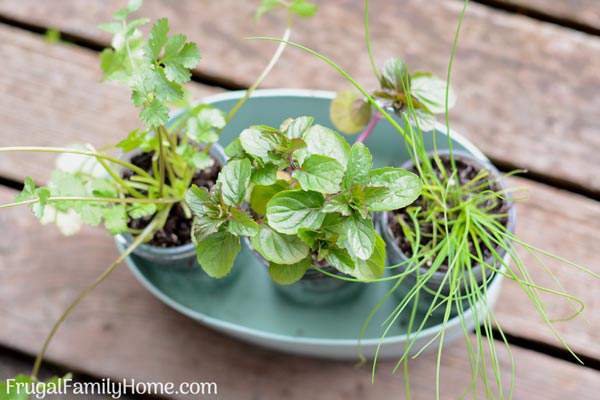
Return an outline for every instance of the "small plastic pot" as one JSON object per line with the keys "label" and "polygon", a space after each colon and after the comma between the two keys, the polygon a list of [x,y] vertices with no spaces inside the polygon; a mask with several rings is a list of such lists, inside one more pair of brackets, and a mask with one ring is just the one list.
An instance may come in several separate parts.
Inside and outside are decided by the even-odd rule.
{"label": "small plastic pot", "polygon": [[[299,281],[289,285],[282,285],[272,282],[272,283],[279,294],[289,300],[302,305],[310,306],[331,305],[345,303],[357,298],[365,287],[365,283],[348,281],[331,277],[320,272],[314,269],[309,269]],[[249,240],[245,238],[245,242],[247,246],[258,260],[268,269],[270,263],[262,257],[258,252],[253,249]],[[322,267],[320,268],[335,274],[341,274],[332,267]]]}
{"label": "small plastic pot", "polygon": [[[207,278],[211,278],[201,269],[197,261],[195,245],[191,242],[181,246],[165,248],[158,247],[147,244],[142,244],[132,251],[133,256],[144,260],[145,264],[160,268],[167,268],[174,271],[185,271],[205,274]],[[224,165],[227,159],[222,147],[215,143],[211,148],[210,155],[219,162]],[[132,243],[133,239],[130,234],[120,234],[115,236],[115,240],[119,248],[124,250]],[[221,280],[227,281],[233,276],[233,270],[231,275]]]}
{"label": "small plastic pot", "polygon": [[[392,232],[389,223],[390,213],[384,212],[375,216],[377,228],[386,244],[386,249],[389,265],[396,265],[405,262],[409,259],[398,245],[397,239]],[[498,187],[502,190],[506,188],[500,172],[486,159],[480,159],[461,151],[453,151],[454,159],[474,166],[479,169],[484,169],[490,172],[490,176],[498,183]],[[395,294],[399,298],[405,297],[408,292],[417,282],[417,274],[422,275],[428,272],[427,268],[421,267],[419,271],[406,277]],[[426,284],[433,294],[439,291],[447,272],[435,272],[428,280]],[[516,220],[516,210],[509,196],[508,203],[507,229],[514,234]],[[426,311],[430,306],[434,296],[426,290],[421,290],[419,300],[419,309]],[[472,272],[475,276],[478,283],[482,283],[484,278],[482,267],[478,264],[472,268]],[[442,294],[449,294],[449,284],[447,279],[441,290]],[[446,308],[442,306],[434,310],[434,315],[444,314]],[[411,169],[414,165],[412,160],[403,164],[401,168]],[[506,251],[498,246],[496,250],[501,257],[506,258]],[[437,151],[441,157],[449,157],[449,151]],[[486,261],[490,263],[496,262],[491,255]],[[406,265],[399,267],[399,272],[407,269]],[[503,268],[497,264],[498,269]],[[485,278],[490,279],[490,275]],[[434,153],[430,152],[430,156]]]}

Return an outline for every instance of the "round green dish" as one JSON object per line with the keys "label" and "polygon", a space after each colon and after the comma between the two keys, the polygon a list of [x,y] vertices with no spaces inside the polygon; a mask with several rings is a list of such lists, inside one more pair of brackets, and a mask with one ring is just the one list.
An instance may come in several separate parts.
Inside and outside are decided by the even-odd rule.
{"label": "round green dish", "polygon": [[[371,310],[389,289],[389,283],[370,284],[353,299],[343,303],[316,307],[302,305],[287,299],[277,292],[264,267],[248,248],[243,248],[233,268],[239,269],[239,277],[225,287],[208,284],[201,271],[175,271],[155,266],[137,256],[131,256],[126,260],[132,272],[147,289],[172,308],[212,328],[251,343],[277,350],[298,354],[341,359],[356,359],[359,351],[358,337],[362,325]],[[223,133],[220,143],[224,146],[251,124],[279,125],[285,118],[306,115],[313,115],[317,123],[332,127],[329,117],[329,103],[334,96],[333,92],[287,89],[257,91],[236,116]],[[373,356],[378,345],[383,343],[379,356],[383,358],[397,357],[403,353],[405,338],[405,326],[400,322],[381,340],[380,324],[394,307],[394,296],[390,296],[371,323],[360,343],[362,353],[367,357]],[[375,167],[390,165],[399,166],[408,158],[402,139],[387,122],[382,121],[366,142],[373,154]],[[244,92],[231,92],[209,97],[203,100],[227,111]],[[469,153],[485,161],[483,154],[465,139],[451,132],[455,148]],[[421,332],[413,350],[417,350],[434,337],[441,327],[433,320],[430,326]],[[447,342],[462,336],[463,328],[456,317],[447,324],[445,337]],[[502,280],[499,274],[489,286],[487,304],[492,306],[498,295]],[[446,141],[444,126],[438,126],[436,133],[441,149]],[[473,324],[471,315],[468,311],[465,316],[467,322]],[[433,133],[426,133],[426,139],[431,140]]]}

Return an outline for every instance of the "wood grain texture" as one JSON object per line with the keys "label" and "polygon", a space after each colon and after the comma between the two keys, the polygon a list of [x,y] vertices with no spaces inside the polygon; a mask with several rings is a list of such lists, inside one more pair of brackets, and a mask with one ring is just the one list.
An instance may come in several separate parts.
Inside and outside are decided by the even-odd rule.
{"label": "wood grain texture", "polygon": [[[129,131],[138,126],[137,112],[130,103],[127,89],[112,83],[102,83],[98,57],[96,53],[70,45],[49,45],[37,35],[0,25],[0,52],[3,56],[4,71],[0,76],[0,119],[2,126],[0,133],[0,146],[30,145],[35,146],[64,146],[75,143],[90,143],[97,146],[112,144],[126,136]],[[0,175],[21,181],[28,174],[40,182],[46,181],[53,165],[54,155],[42,154],[4,153],[0,158]],[[197,98],[216,92],[214,88],[193,84],[189,87]]]}
{"label": "wood grain texture", "polygon": [[598,29],[600,29],[600,4],[595,0],[498,0],[499,3],[511,6],[516,6],[528,10],[532,10],[564,20],[571,21]]}
{"label": "wood grain texture", "polygon": [[[357,369],[352,364],[323,361],[277,354],[241,343],[205,328],[165,307],[142,288],[123,267],[86,300],[63,327],[50,349],[49,359],[71,368],[102,377],[131,377],[142,380],[181,381],[216,381],[224,399],[338,399],[385,399],[402,394],[401,377],[390,373],[393,363],[382,363],[375,387],[370,385],[368,368]],[[112,241],[104,232],[88,229],[75,238],[62,238],[53,227],[40,228],[25,208],[5,210],[0,215],[0,224],[11,228],[11,235],[0,235],[0,327],[0,343],[30,353],[35,353],[52,322],[67,303],[118,255]],[[579,399],[594,399],[600,387],[600,373],[529,351],[513,347],[517,365],[518,382],[515,398],[563,399],[568,396]],[[506,282],[496,315],[502,320],[505,330],[516,335],[524,334],[545,340],[544,329],[533,317],[524,295],[510,282]],[[529,221],[535,236],[539,238],[538,223],[552,218],[564,221],[572,216],[556,213],[565,200],[574,201],[585,213],[578,218],[598,219],[599,207],[584,199],[571,200],[572,195],[559,194],[558,199],[541,208],[530,206],[520,208],[521,221]],[[446,351],[443,363],[444,400],[456,398],[468,380],[464,346],[458,345]],[[579,321],[572,322],[567,329],[559,327],[580,353],[595,355],[599,353],[598,328],[600,321],[598,313],[589,313],[590,327]],[[432,399],[433,356],[427,356],[413,363],[413,391],[416,399]],[[564,273],[559,274],[568,277],[566,286],[589,303],[596,301],[588,279],[577,280]],[[536,184],[529,184],[532,199],[556,197],[556,191]],[[575,231],[566,231],[563,240],[552,243],[557,251],[564,251],[572,245],[566,238],[579,239]],[[14,193],[0,188],[0,202],[8,202]],[[507,355],[501,350],[503,372],[508,375]],[[594,234],[597,238],[598,227],[588,227],[579,234]],[[549,301],[549,310],[560,310],[560,302]],[[580,246],[591,253],[593,246]],[[535,279],[541,276],[534,270]]]}
{"label": "wood grain texture", "polygon": [[[465,22],[452,81],[459,94],[459,102],[452,114],[454,127],[474,141],[488,154],[498,160],[600,192],[600,158],[596,155],[600,147],[600,73],[600,38],[580,33],[528,18],[499,11],[472,3]],[[215,1],[183,0],[175,2],[148,0],[140,13],[153,18],[169,17],[175,30],[184,32],[199,44],[203,54],[200,72],[247,86],[263,67],[273,51],[273,44],[244,41],[244,37],[257,34],[278,35],[282,30],[282,20],[275,16],[266,17],[256,25],[251,18],[256,2],[231,0]],[[372,33],[378,62],[395,55],[404,57],[413,68],[431,70],[445,77],[451,41],[461,3],[455,0],[428,1],[420,0],[405,0],[400,8],[395,2],[376,0],[372,2]],[[368,87],[373,87],[374,82],[365,53],[362,35],[362,2],[351,0],[320,1],[320,11],[314,19],[300,22],[292,38],[331,56]],[[106,44],[109,37],[95,28],[96,24],[109,19],[111,12],[124,2],[117,0],[63,0],[60,5],[32,0],[6,0],[0,3],[0,13],[12,18],[44,26],[54,26],[69,33]],[[286,53],[264,85],[271,86],[337,89],[347,86],[342,79],[320,62],[296,49]]]}

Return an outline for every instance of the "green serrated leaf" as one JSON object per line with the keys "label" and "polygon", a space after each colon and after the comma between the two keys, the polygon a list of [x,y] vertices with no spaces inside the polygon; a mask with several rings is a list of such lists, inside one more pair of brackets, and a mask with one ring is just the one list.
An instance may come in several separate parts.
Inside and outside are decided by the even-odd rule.
{"label": "green serrated leaf", "polygon": [[259,229],[259,225],[245,212],[234,208],[235,209],[231,209],[231,219],[229,223],[228,230],[235,235],[240,236],[244,236],[251,237],[257,234]]}
{"label": "green serrated leaf", "polygon": [[155,128],[166,123],[169,118],[169,110],[164,104],[159,101],[155,99],[148,104],[144,106],[142,110],[139,115],[143,123],[149,128]]}
{"label": "green serrated leaf", "polygon": [[307,257],[309,253],[309,247],[301,240],[296,236],[292,236],[279,233],[265,225],[262,225],[258,234],[251,239],[252,247],[268,261],[278,264],[283,264],[288,265],[296,263]]}
{"label": "green serrated leaf", "polygon": [[132,219],[136,219],[145,217],[150,216],[156,213],[157,209],[156,205],[152,203],[133,203],[128,208],[128,214]]}
{"label": "green serrated leaf", "polygon": [[371,257],[367,260],[356,259],[354,262],[356,267],[351,275],[355,276],[356,278],[369,281],[370,280],[381,278],[384,274],[385,270],[386,250],[385,243],[379,234],[375,233],[375,245]]}
{"label": "green serrated leaf", "polygon": [[311,127],[314,122],[314,118],[310,116],[302,116],[292,119],[285,120],[280,129],[284,132],[287,137],[291,139],[297,139],[302,138],[305,132]]}
{"label": "green serrated leaf", "polygon": [[319,232],[312,230],[303,228],[299,228],[297,234],[298,237],[311,248],[313,248],[317,242],[317,241],[319,237]]}
{"label": "green serrated leaf", "polygon": [[329,194],[339,192],[341,188],[340,185],[344,175],[344,168],[339,162],[332,158],[316,154],[310,156],[305,159],[300,170],[294,171],[293,176],[299,183],[303,190],[310,190]]}
{"label": "green serrated leaf", "polygon": [[325,215],[321,211],[324,202],[324,198],[319,192],[296,190],[290,190],[277,193],[268,203],[266,209],[266,214],[268,223],[272,228],[281,233],[288,234],[296,234],[300,228],[316,230],[320,227]]}
{"label": "green serrated leaf", "polygon": [[375,237],[376,233],[372,221],[369,219],[365,219],[356,214],[345,219],[344,224],[344,231],[342,241],[343,245],[353,257],[364,260],[370,259],[375,245]]}
{"label": "green serrated leaf", "polygon": [[196,215],[192,221],[192,225],[191,236],[193,243],[197,245],[203,241],[209,236],[218,232],[221,225],[225,222],[224,219],[216,219],[212,218],[205,214],[200,215]]}
{"label": "green serrated leaf", "polygon": [[230,158],[240,158],[244,156],[244,150],[238,137],[230,143],[225,147],[224,151],[226,155]]}
{"label": "green serrated leaf", "polygon": [[369,172],[372,167],[372,157],[368,148],[362,143],[356,143],[352,146],[348,165],[343,180],[343,188],[348,189],[353,185],[366,185],[369,181]]}
{"label": "green serrated leaf", "polygon": [[127,220],[128,222],[127,216],[126,209],[124,205],[113,205],[112,207],[104,208],[103,216],[105,228],[112,234],[114,235],[128,231]]}
{"label": "green serrated leaf", "polygon": [[[369,186],[365,190],[365,201],[370,211],[387,211],[394,210],[405,207],[415,201],[421,193],[422,186],[420,178],[415,174],[400,168],[386,167],[372,170],[369,175]],[[376,189],[370,187],[382,187],[388,190],[387,192]]]}
{"label": "green serrated leaf", "polygon": [[169,22],[167,18],[161,18],[154,23],[149,34],[148,43],[148,48],[150,52],[152,59],[157,59],[160,55],[161,51],[163,47],[167,42],[168,38],[169,26]]}
{"label": "green serrated leaf", "polygon": [[186,204],[190,209],[194,215],[199,216],[205,215],[208,207],[208,203],[210,200],[210,194],[206,188],[201,188],[196,185],[192,185],[186,192],[184,196]]}
{"label": "green serrated leaf", "polygon": [[242,131],[239,137],[241,145],[245,152],[255,157],[259,158],[265,162],[269,162],[269,152],[270,152],[276,149],[278,142],[273,133],[262,130],[256,127],[252,127]]}
{"label": "green serrated leaf", "polygon": [[372,106],[359,94],[352,90],[346,91],[338,92],[332,101],[330,107],[330,118],[337,129],[346,134],[355,134],[364,129],[371,119],[372,115]]}
{"label": "green serrated leaf", "polygon": [[266,215],[266,208],[267,204],[273,196],[282,191],[289,189],[289,182],[282,180],[277,180],[274,184],[270,185],[258,185],[253,188],[250,198],[250,203],[252,210],[256,213],[260,215]]}
{"label": "green serrated leaf", "polygon": [[312,263],[310,259],[307,258],[297,263],[285,265],[270,263],[268,271],[270,276],[273,281],[281,285],[289,285],[299,281],[303,277],[307,270],[311,267]]}
{"label": "green serrated leaf", "polygon": [[345,168],[349,159],[350,151],[350,146],[343,137],[336,132],[330,129],[320,125],[314,125],[306,131],[303,138],[307,147],[298,151],[294,154],[302,165],[305,158],[311,155],[320,155],[332,158],[341,164]]}
{"label": "green serrated leaf", "polygon": [[405,93],[405,88],[409,91],[411,84],[411,78],[406,65],[400,58],[391,58],[386,61],[381,71],[380,78],[380,83],[383,88],[395,91],[401,93]]}
{"label": "green serrated leaf", "polygon": [[332,197],[326,201],[322,209],[322,212],[327,213],[338,213],[344,216],[349,216],[352,212],[352,210],[348,204],[348,200],[345,194],[343,194],[336,196]]}
{"label": "green serrated leaf", "polygon": [[235,206],[241,204],[245,197],[250,181],[252,169],[250,161],[248,159],[236,160],[238,159],[230,161],[224,166],[219,174],[218,183],[220,184],[222,196],[224,203],[231,206]]}
{"label": "green serrated leaf", "polygon": [[258,185],[267,186],[274,184],[277,180],[278,166],[269,163],[261,167],[253,168],[251,180],[254,184]]}
{"label": "green serrated leaf", "polygon": [[198,243],[197,242],[196,250],[198,262],[204,271],[210,276],[214,278],[222,278],[229,274],[234,264],[235,259],[240,251],[241,247],[239,238],[226,231],[219,231],[208,236]]}
{"label": "green serrated leaf", "polygon": [[[415,97],[418,101],[427,107],[428,111],[435,114],[445,113],[446,91],[447,86],[445,81],[429,73],[424,73],[420,72],[412,75],[411,80],[411,95]],[[451,88],[449,89],[448,104],[448,109],[452,108],[456,103],[456,96]]]}
{"label": "green serrated leaf", "polygon": [[342,249],[338,248],[330,248],[325,258],[326,262],[339,271],[345,274],[353,275],[355,267],[355,263],[350,255],[347,250]]}

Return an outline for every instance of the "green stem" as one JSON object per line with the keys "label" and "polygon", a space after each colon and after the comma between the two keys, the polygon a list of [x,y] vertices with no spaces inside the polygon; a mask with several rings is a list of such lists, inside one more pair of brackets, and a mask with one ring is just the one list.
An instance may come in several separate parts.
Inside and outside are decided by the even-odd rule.
{"label": "green stem", "polygon": [[114,272],[124,259],[130,255],[153,231],[157,223],[158,218],[155,218],[119,257],[90,285],[81,292],[77,297],[66,309],[60,316],[53,326],[50,332],[45,339],[41,349],[36,358],[31,375],[33,379],[37,379],[38,374],[44,357],[50,343],[53,338],[62,324],[70,315],[83,299],[105,280]]}
{"label": "green stem", "polygon": [[103,159],[127,168],[139,175],[152,179],[152,176],[142,169],[133,164],[112,156],[107,155],[91,151],[79,150],[67,148],[49,147],[21,146],[13,146],[11,147],[0,147],[0,153],[5,152],[30,152],[53,153],[59,153],[83,155],[99,159]]}
{"label": "green stem", "polygon": [[373,54],[372,50],[372,46],[371,42],[369,24],[369,0],[364,0],[364,21],[365,41],[370,62],[372,70],[374,74],[379,81],[380,78],[380,73],[376,65]]}
{"label": "green stem", "polygon": [[[84,201],[104,203],[136,204],[170,204],[179,202],[182,199],[167,199],[169,198],[161,199],[152,199],[144,198],[140,199],[132,198],[113,198],[93,197],[71,196],[58,196],[54,197],[49,197],[45,202],[72,201]],[[39,202],[39,198],[35,198],[17,202],[4,204],[0,205],[0,209],[15,207],[23,205],[35,204],[35,203]]]}
{"label": "green stem", "polygon": [[168,134],[165,129],[163,125],[160,125],[157,131],[158,132],[159,150],[159,157],[158,161],[159,165],[159,197],[163,197],[165,178],[165,159],[163,137],[167,136]]}
{"label": "green stem", "polygon": [[269,74],[280,58],[286,46],[291,34],[291,20],[288,20],[288,26],[283,35],[280,43],[268,64],[257,79],[248,90],[247,89],[243,97],[239,99],[233,107],[228,113],[226,117],[226,121],[228,124],[238,111],[251,96],[253,92],[257,89]]}

